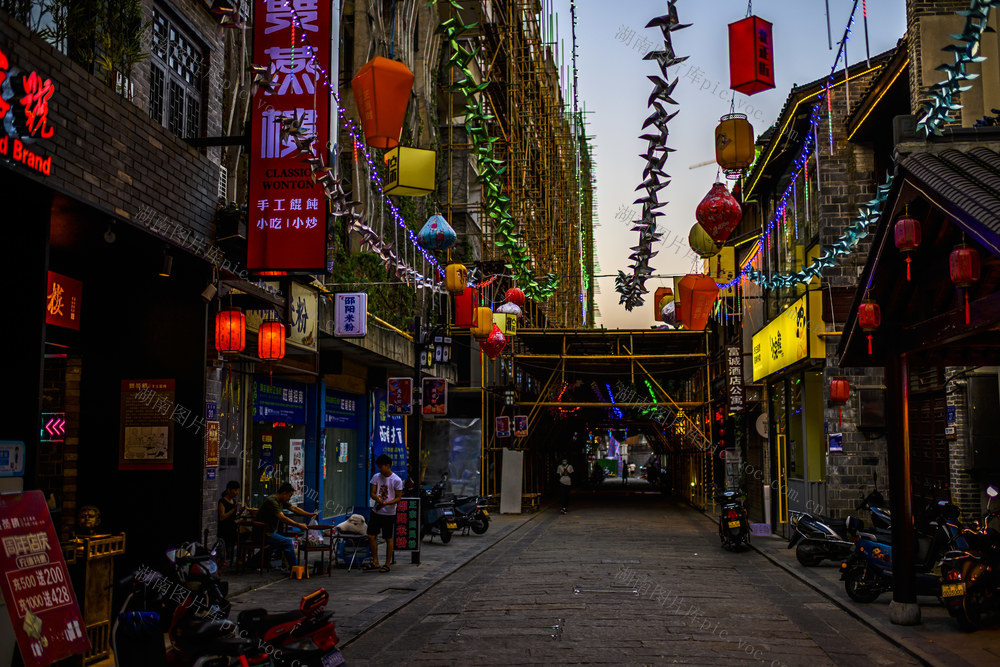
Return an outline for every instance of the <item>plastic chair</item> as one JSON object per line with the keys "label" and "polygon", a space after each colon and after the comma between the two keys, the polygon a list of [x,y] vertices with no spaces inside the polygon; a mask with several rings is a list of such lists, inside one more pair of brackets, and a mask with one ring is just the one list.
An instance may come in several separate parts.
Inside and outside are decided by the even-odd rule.
{"label": "plastic chair", "polygon": [[348,565],[348,572],[350,572],[361,550],[365,554],[361,557],[362,563],[369,556],[368,551],[368,536],[364,534],[350,533],[335,530],[334,535],[338,543],[338,556],[343,562],[347,563],[347,546],[351,547],[350,562]]}

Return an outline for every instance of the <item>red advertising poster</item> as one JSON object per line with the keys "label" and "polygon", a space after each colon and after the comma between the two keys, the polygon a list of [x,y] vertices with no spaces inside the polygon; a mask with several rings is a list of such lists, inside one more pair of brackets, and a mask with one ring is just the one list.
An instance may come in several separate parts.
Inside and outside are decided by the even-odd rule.
{"label": "red advertising poster", "polygon": [[393,415],[412,415],[412,402],[413,382],[412,378],[389,378],[387,384],[387,400],[388,414]]}
{"label": "red advertising poster", "polygon": [[326,208],[323,188],[312,180],[312,172],[293,136],[282,137],[280,119],[296,117],[306,135],[317,137],[311,147],[314,154],[326,159],[330,122],[330,96],[322,71],[329,71],[331,22],[329,2],[255,0],[254,63],[267,67],[274,73],[272,90],[262,85],[254,95],[250,160],[248,247],[247,267],[251,270],[292,270],[322,272],[326,271]]}
{"label": "red advertising poster", "polygon": [[422,415],[443,416],[447,415],[447,380],[438,378],[426,378],[422,380]]}
{"label": "red advertising poster", "polygon": [[59,326],[76,330],[80,330],[80,312],[82,297],[82,282],[54,272],[48,271],[46,306],[46,324]]}
{"label": "red advertising poster", "polygon": [[0,495],[0,562],[4,574],[0,579],[0,586],[24,662],[29,667],[50,665],[69,656],[83,654],[90,650],[90,643],[49,511],[43,493],[37,489],[23,493]]}

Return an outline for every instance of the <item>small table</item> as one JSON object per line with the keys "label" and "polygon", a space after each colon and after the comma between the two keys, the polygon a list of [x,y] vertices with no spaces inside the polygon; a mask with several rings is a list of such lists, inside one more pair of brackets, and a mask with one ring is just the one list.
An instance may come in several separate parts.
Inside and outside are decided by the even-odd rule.
{"label": "small table", "polygon": [[[325,567],[327,575],[330,575],[332,571],[335,527],[333,525],[317,524],[308,527],[309,531],[318,530],[323,534],[323,541],[319,544],[309,544],[306,539],[300,540],[298,544],[298,553],[308,573],[309,568],[308,559],[310,553],[321,553],[321,570]],[[308,535],[308,531],[301,534],[305,537]],[[329,563],[327,563],[327,556],[329,556]]]}

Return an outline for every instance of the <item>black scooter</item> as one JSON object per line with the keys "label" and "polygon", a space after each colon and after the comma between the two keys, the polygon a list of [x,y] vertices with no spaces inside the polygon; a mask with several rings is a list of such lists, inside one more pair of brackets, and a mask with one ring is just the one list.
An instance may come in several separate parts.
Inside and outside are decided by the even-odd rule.
{"label": "black scooter", "polygon": [[719,523],[719,533],[723,549],[734,551],[740,549],[743,545],[750,546],[750,523],[742,500],[743,496],[743,491],[727,491],[716,497],[722,501]]}
{"label": "black scooter", "polygon": [[[788,545],[789,549],[795,547],[797,560],[804,566],[817,566],[825,559],[843,561],[852,554],[860,531],[864,529],[864,522],[853,515],[841,520],[817,514],[793,512],[791,518],[795,533]],[[858,506],[858,510],[869,509],[876,532],[886,532],[891,530],[891,520],[888,510],[883,507],[884,499],[876,487]]]}
{"label": "black scooter", "polygon": [[961,532],[968,548],[949,551],[941,561],[941,600],[951,616],[956,619],[961,629],[967,632],[973,632],[981,627],[981,617],[983,612],[1000,610],[1000,533],[988,525],[1000,516],[1000,511],[990,509],[990,504],[1000,493],[996,487],[990,485],[986,491],[990,499],[987,505],[987,512],[981,524]]}
{"label": "black scooter", "polygon": [[477,496],[454,497],[454,510],[457,528],[462,530],[463,535],[467,535],[469,530],[478,535],[485,534],[489,528],[490,520],[486,498]]}
{"label": "black scooter", "polygon": [[433,542],[433,535],[438,535],[444,545],[451,541],[452,534],[458,527],[453,503],[442,499],[444,486],[447,476],[431,487],[421,487],[420,497],[421,519],[421,539],[428,534]]}

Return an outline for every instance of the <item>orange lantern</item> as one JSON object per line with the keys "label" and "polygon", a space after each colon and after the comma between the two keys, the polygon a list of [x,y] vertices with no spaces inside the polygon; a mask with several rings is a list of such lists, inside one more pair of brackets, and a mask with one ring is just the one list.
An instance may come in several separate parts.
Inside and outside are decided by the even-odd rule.
{"label": "orange lantern", "polygon": [[481,306],[477,308],[476,322],[471,331],[474,337],[478,340],[483,340],[490,336],[494,325],[493,320],[493,314],[491,309],[485,306]]}
{"label": "orange lantern", "polygon": [[967,289],[980,279],[981,265],[978,251],[963,244],[952,251],[949,258],[950,279],[960,288],[965,289],[965,317],[966,325],[970,324],[970,314],[968,294]]}
{"label": "orange lantern", "polygon": [[259,358],[266,361],[270,361],[282,359],[285,354],[285,327],[282,323],[275,321],[268,321],[261,324],[258,331],[258,354]]}
{"label": "orange lantern", "polygon": [[654,319],[657,321],[662,321],[662,309],[666,304],[661,302],[663,302],[664,297],[673,295],[673,290],[668,287],[660,287],[655,290],[653,302],[654,308]]}
{"label": "orange lantern", "polygon": [[868,354],[872,354],[872,332],[876,330],[880,325],[880,306],[874,301],[865,300],[860,305],[858,311],[858,323],[867,334],[868,346]]}
{"label": "orange lantern", "polygon": [[449,264],[446,269],[446,277],[445,281],[446,289],[451,295],[460,295],[465,291],[468,281],[468,269],[462,264]]}
{"label": "orange lantern", "polygon": [[398,145],[407,106],[414,80],[414,75],[403,63],[380,57],[376,57],[362,66],[352,80],[352,87],[364,130],[366,144],[375,148],[390,149]]}
{"label": "orange lantern", "polygon": [[679,292],[680,302],[684,304],[683,310],[679,311],[678,318],[688,330],[704,330],[720,289],[717,283],[710,277],[699,274],[688,274],[679,281]]}
{"label": "orange lantern", "polygon": [[216,316],[215,329],[215,345],[218,352],[236,354],[245,350],[245,335],[246,329],[244,313],[236,308],[219,312]]}
{"label": "orange lantern", "polygon": [[723,116],[715,130],[716,154],[716,161],[728,177],[738,177],[753,161],[755,157],[755,148],[754,131],[745,114],[734,113]]}
{"label": "orange lantern", "polygon": [[830,399],[834,404],[838,406],[838,424],[842,427],[842,421],[841,406],[848,402],[850,394],[850,388],[848,380],[841,378],[836,378],[831,381],[830,390]]}

